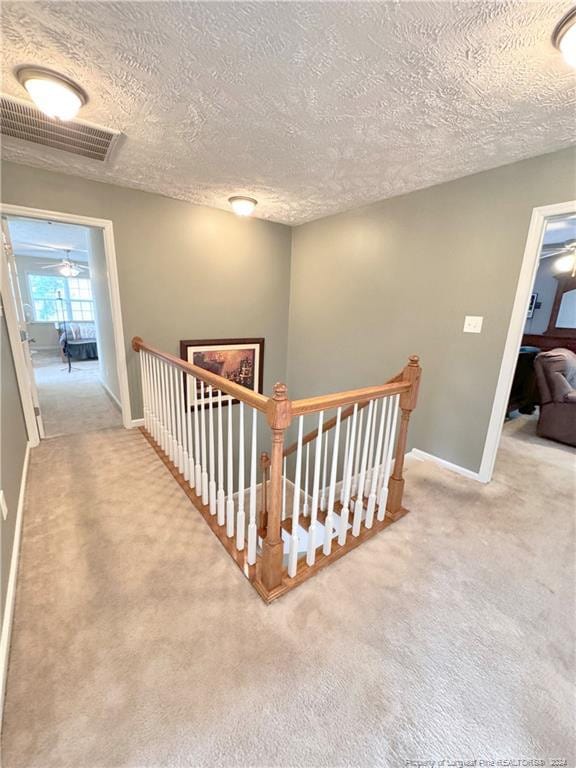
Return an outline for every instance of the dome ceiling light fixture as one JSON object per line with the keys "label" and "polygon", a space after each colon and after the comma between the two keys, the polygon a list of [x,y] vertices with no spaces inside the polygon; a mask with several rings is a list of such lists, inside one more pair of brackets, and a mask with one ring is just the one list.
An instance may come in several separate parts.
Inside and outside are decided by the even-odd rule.
{"label": "dome ceiling light fixture", "polygon": [[56,118],[63,121],[71,120],[76,116],[80,108],[87,103],[88,97],[85,91],[77,84],[69,78],[46,68],[31,66],[23,66],[16,69],[15,74],[18,81],[26,90],[39,110],[51,118]]}
{"label": "dome ceiling light fixture", "polygon": [[561,52],[566,63],[572,67],[576,68],[576,6],[564,15],[555,28],[552,37],[552,41],[555,47]]}
{"label": "dome ceiling light fixture", "polygon": [[256,199],[244,196],[231,196],[228,200],[235,214],[239,216],[249,216],[253,213],[258,202]]}

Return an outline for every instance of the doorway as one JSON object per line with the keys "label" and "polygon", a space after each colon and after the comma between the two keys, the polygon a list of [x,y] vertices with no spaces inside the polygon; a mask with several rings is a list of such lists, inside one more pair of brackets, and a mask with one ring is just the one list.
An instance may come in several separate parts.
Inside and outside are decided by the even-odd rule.
{"label": "doorway", "polygon": [[[502,440],[522,440],[544,455],[545,460],[554,462],[554,455],[572,453],[576,438],[576,200],[534,209],[532,216],[488,432],[479,477],[485,483],[491,479],[497,452]],[[565,389],[562,393],[552,392],[549,385],[552,376],[559,374],[559,386]]]}
{"label": "doorway", "polygon": [[114,256],[110,254],[111,232],[99,221],[57,214],[20,210],[12,212],[3,207],[4,256],[12,273],[12,297],[20,335],[23,361],[28,373],[28,393],[35,410],[35,425],[40,438],[130,425],[126,371]]}

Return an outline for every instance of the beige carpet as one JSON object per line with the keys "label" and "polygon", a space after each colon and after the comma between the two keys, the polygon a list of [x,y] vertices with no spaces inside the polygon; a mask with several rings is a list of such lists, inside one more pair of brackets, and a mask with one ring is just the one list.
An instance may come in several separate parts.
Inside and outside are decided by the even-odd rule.
{"label": "beige carpet", "polygon": [[122,425],[121,411],[104,389],[99,379],[99,364],[97,360],[79,361],[72,361],[72,372],[68,372],[66,363],[62,362],[57,352],[36,351],[32,357],[41,410],[45,431],[47,437],[104,429]]}
{"label": "beige carpet", "polygon": [[477,760],[561,760],[574,767],[573,744],[574,452],[534,437],[534,420],[520,419],[507,425],[493,484],[483,486],[425,463],[413,462],[406,474],[410,515],[271,606],[263,605],[139,433],[117,429],[46,440],[32,455],[3,735],[3,768],[180,768],[186,766],[408,766],[410,761]]}

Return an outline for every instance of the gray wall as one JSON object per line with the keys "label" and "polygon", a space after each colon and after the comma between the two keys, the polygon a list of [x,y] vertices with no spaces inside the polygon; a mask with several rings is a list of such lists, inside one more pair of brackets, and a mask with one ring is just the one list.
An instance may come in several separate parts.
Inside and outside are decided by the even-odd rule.
{"label": "gray wall", "polygon": [[[567,201],[576,197],[576,151],[569,149],[485,172],[304,225],[294,229],[293,246],[288,371],[290,396],[296,397],[383,381],[402,367],[410,353],[421,355],[423,374],[420,403],[411,426],[411,445],[475,471],[479,468],[532,210],[536,206]],[[461,333],[465,314],[485,316],[481,335]]]}
{"label": "gray wall", "polygon": [[546,331],[548,327],[551,312],[558,285],[558,281],[556,278],[557,273],[554,269],[555,258],[551,257],[550,258],[542,259],[539,265],[534,284],[533,291],[538,293],[537,302],[541,303],[541,307],[534,310],[533,317],[526,320],[524,333],[529,334],[540,334]]}
{"label": "gray wall", "polygon": [[[576,195],[576,151],[570,149],[510,165],[307,224],[292,230],[292,260],[290,228],[136,191],[9,163],[3,164],[3,194],[4,202],[111,219],[114,223],[120,287],[134,417],[141,413],[137,359],[128,345],[135,334],[176,353],[178,338],[266,335],[265,392],[269,393],[275,380],[286,378],[286,359],[291,397],[300,397],[384,380],[401,368],[410,353],[420,353],[424,370],[421,400],[411,428],[411,445],[476,471],[479,467],[532,208],[571,199]],[[462,334],[464,314],[484,315],[482,335]],[[287,330],[290,292],[289,341]]]}
{"label": "gray wall", "polygon": [[14,540],[16,517],[22,474],[27,442],[27,434],[4,313],[2,309],[0,321],[0,486],[4,492],[8,510],[8,515],[4,521],[0,513],[0,537],[1,545],[0,590],[1,618],[3,619],[10,566]]}
{"label": "gray wall", "polygon": [[164,349],[177,353],[179,339],[266,336],[264,390],[270,394],[274,382],[286,376],[291,231],[289,227],[254,219],[242,219],[228,212],[190,204],[156,195],[12,163],[2,164],[2,199],[6,203],[113,220],[133,417],[141,417],[141,400],[138,361],[130,346],[131,336],[138,335]]}
{"label": "gray wall", "polygon": [[99,369],[101,380],[105,387],[120,401],[120,391],[117,364],[116,351],[106,257],[104,245],[103,231],[95,228],[89,228],[89,262],[92,294],[94,301],[95,319],[98,347]]}

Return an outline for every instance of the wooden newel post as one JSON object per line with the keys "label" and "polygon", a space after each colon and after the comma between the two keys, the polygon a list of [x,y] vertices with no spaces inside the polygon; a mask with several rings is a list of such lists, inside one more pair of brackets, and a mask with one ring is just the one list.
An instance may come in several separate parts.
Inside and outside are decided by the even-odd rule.
{"label": "wooden newel post", "polygon": [[266,537],[263,543],[262,554],[261,580],[263,585],[267,590],[271,590],[280,585],[282,581],[283,565],[283,544],[281,535],[282,474],[285,431],[291,423],[291,402],[287,399],[287,386],[278,382],[274,387],[273,397],[268,404],[267,419],[272,431],[272,445],[270,461],[270,489],[268,499],[268,515]]}
{"label": "wooden newel post", "polygon": [[404,486],[403,467],[406,448],[408,427],[411,413],[416,406],[421,373],[418,356],[414,355],[409,358],[409,364],[403,369],[402,376],[403,381],[409,381],[411,385],[410,389],[400,395],[401,420],[396,447],[394,467],[388,485],[388,497],[386,507],[390,513],[395,514],[401,509]]}
{"label": "wooden newel post", "polygon": [[262,476],[262,485],[261,508],[259,522],[259,535],[265,538],[266,534],[268,515],[268,506],[267,497],[270,463],[270,458],[266,452],[262,452],[260,458],[260,464]]}

